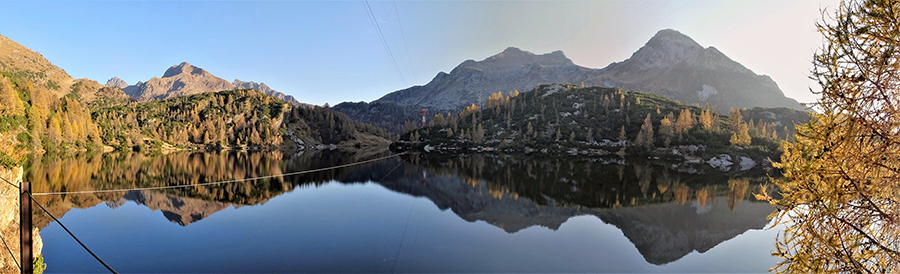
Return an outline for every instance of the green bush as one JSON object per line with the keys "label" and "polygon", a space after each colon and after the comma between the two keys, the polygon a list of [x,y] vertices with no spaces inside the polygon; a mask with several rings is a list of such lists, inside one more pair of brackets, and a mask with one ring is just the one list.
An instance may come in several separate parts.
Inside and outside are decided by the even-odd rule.
{"label": "green bush", "polygon": [[26,131],[22,131],[24,132],[20,132],[17,136],[17,140],[21,143],[30,143],[32,139],[32,137],[30,133]]}

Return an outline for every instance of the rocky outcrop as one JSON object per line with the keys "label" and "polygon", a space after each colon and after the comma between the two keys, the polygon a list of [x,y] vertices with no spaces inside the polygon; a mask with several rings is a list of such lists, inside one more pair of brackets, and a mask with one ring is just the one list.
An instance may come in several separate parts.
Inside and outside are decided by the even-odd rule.
{"label": "rocky outcrop", "polygon": [[717,156],[709,159],[707,162],[711,167],[718,169],[722,171],[726,171],[730,170],[730,169],[733,164],[731,156],[727,154],[721,154]]}
{"label": "rocky outcrop", "polygon": [[[18,241],[19,237],[19,197],[11,196],[0,198],[0,235],[5,240],[12,252],[18,256],[19,252],[19,246]],[[0,272],[5,273],[18,273],[19,270],[16,264],[8,254],[4,247],[0,247],[4,255],[0,257]],[[10,169],[0,167],[0,177],[11,182],[21,182],[23,174],[23,167],[17,167]],[[33,253],[35,258],[41,255],[43,244],[38,228],[34,227],[32,231],[33,247]],[[16,195],[19,193],[18,189],[4,181],[0,180],[0,195]]]}

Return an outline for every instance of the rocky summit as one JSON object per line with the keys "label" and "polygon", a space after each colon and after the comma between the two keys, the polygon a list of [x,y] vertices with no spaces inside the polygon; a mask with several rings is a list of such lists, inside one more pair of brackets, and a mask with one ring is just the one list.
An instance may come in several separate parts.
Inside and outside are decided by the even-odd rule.
{"label": "rocky summit", "polygon": [[685,103],[716,106],[723,113],[732,108],[775,107],[786,107],[796,109],[804,109],[797,101],[786,97],[770,77],[763,75],[758,75],[749,69],[731,59],[714,47],[705,48],[689,37],[677,31],[668,29],[660,31],[629,58],[621,62],[614,63],[598,71],[596,75],[584,83],[613,87],[621,87],[656,94]]}
{"label": "rocky summit", "polygon": [[209,92],[234,89],[234,86],[229,82],[221,78],[216,77],[210,73],[198,67],[192,65],[186,62],[168,68],[162,78],[155,77],[145,82],[139,82],[135,85],[123,88],[124,91],[135,100],[141,102],[166,99],[174,97]]}

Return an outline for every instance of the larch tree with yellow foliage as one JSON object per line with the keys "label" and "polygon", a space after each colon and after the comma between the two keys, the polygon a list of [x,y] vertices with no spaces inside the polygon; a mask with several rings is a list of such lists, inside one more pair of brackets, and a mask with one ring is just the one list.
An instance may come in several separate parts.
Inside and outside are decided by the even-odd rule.
{"label": "larch tree with yellow foliage", "polygon": [[643,147],[648,149],[653,147],[653,127],[650,114],[648,113],[635,140],[635,145]]}
{"label": "larch tree with yellow foliage", "polygon": [[791,273],[900,273],[900,42],[900,1],[895,0],[843,1],[832,15],[816,25],[824,38],[823,46],[814,55],[812,77],[821,87],[818,101],[813,105],[817,112],[807,124],[799,126],[794,143],[785,143],[781,162],[774,165],[783,170],[784,178],[775,181],[783,197],[776,199],[760,193],[759,198],[767,199],[781,210],[774,214],[777,221],[785,224],[786,228],[777,240],[774,254],[784,259],[772,270]]}
{"label": "larch tree with yellow foliage", "polygon": [[745,146],[750,145],[752,139],[749,133],[749,129],[747,124],[740,124],[738,132],[733,133],[730,139],[730,144],[737,146]]}

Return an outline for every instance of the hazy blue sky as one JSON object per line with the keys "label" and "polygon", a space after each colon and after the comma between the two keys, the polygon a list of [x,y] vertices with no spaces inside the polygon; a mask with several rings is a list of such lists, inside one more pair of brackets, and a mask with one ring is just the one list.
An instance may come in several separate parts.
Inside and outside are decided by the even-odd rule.
{"label": "hazy blue sky", "polygon": [[540,54],[560,49],[578,65],[597,68],[626,59],[660,29],[671,28],[686,34],[705,47],[713,46],[755,72],[771,76],[787,96],[806,102],[816,99],[807,89],[813,83],[806,79],[813,52],[822,42],[813,25],[820,17],[819,8],[835,8],[837,0],[757,0],[751,1],[696,0],[692,1],[505,1],[499,2],[461,1],[434,2],[370,1],[369,5],[399,68],[395,68],[363,1],[329,2],[286,1],[270,2],[228,2],[206,1],[176,2],[2,2],[0,34],[38,52],[76,78],[86,77],[102,83],[116,75],[131,84],[161,76],[168,67],[186,61],[230,81],[236,78],[266,83],[272,88],[294,96],[300,101],[317,104],[374,100],[389,92],[430,81],[440,71],[448,72],[466,59],[481,60],[512,46]]}

